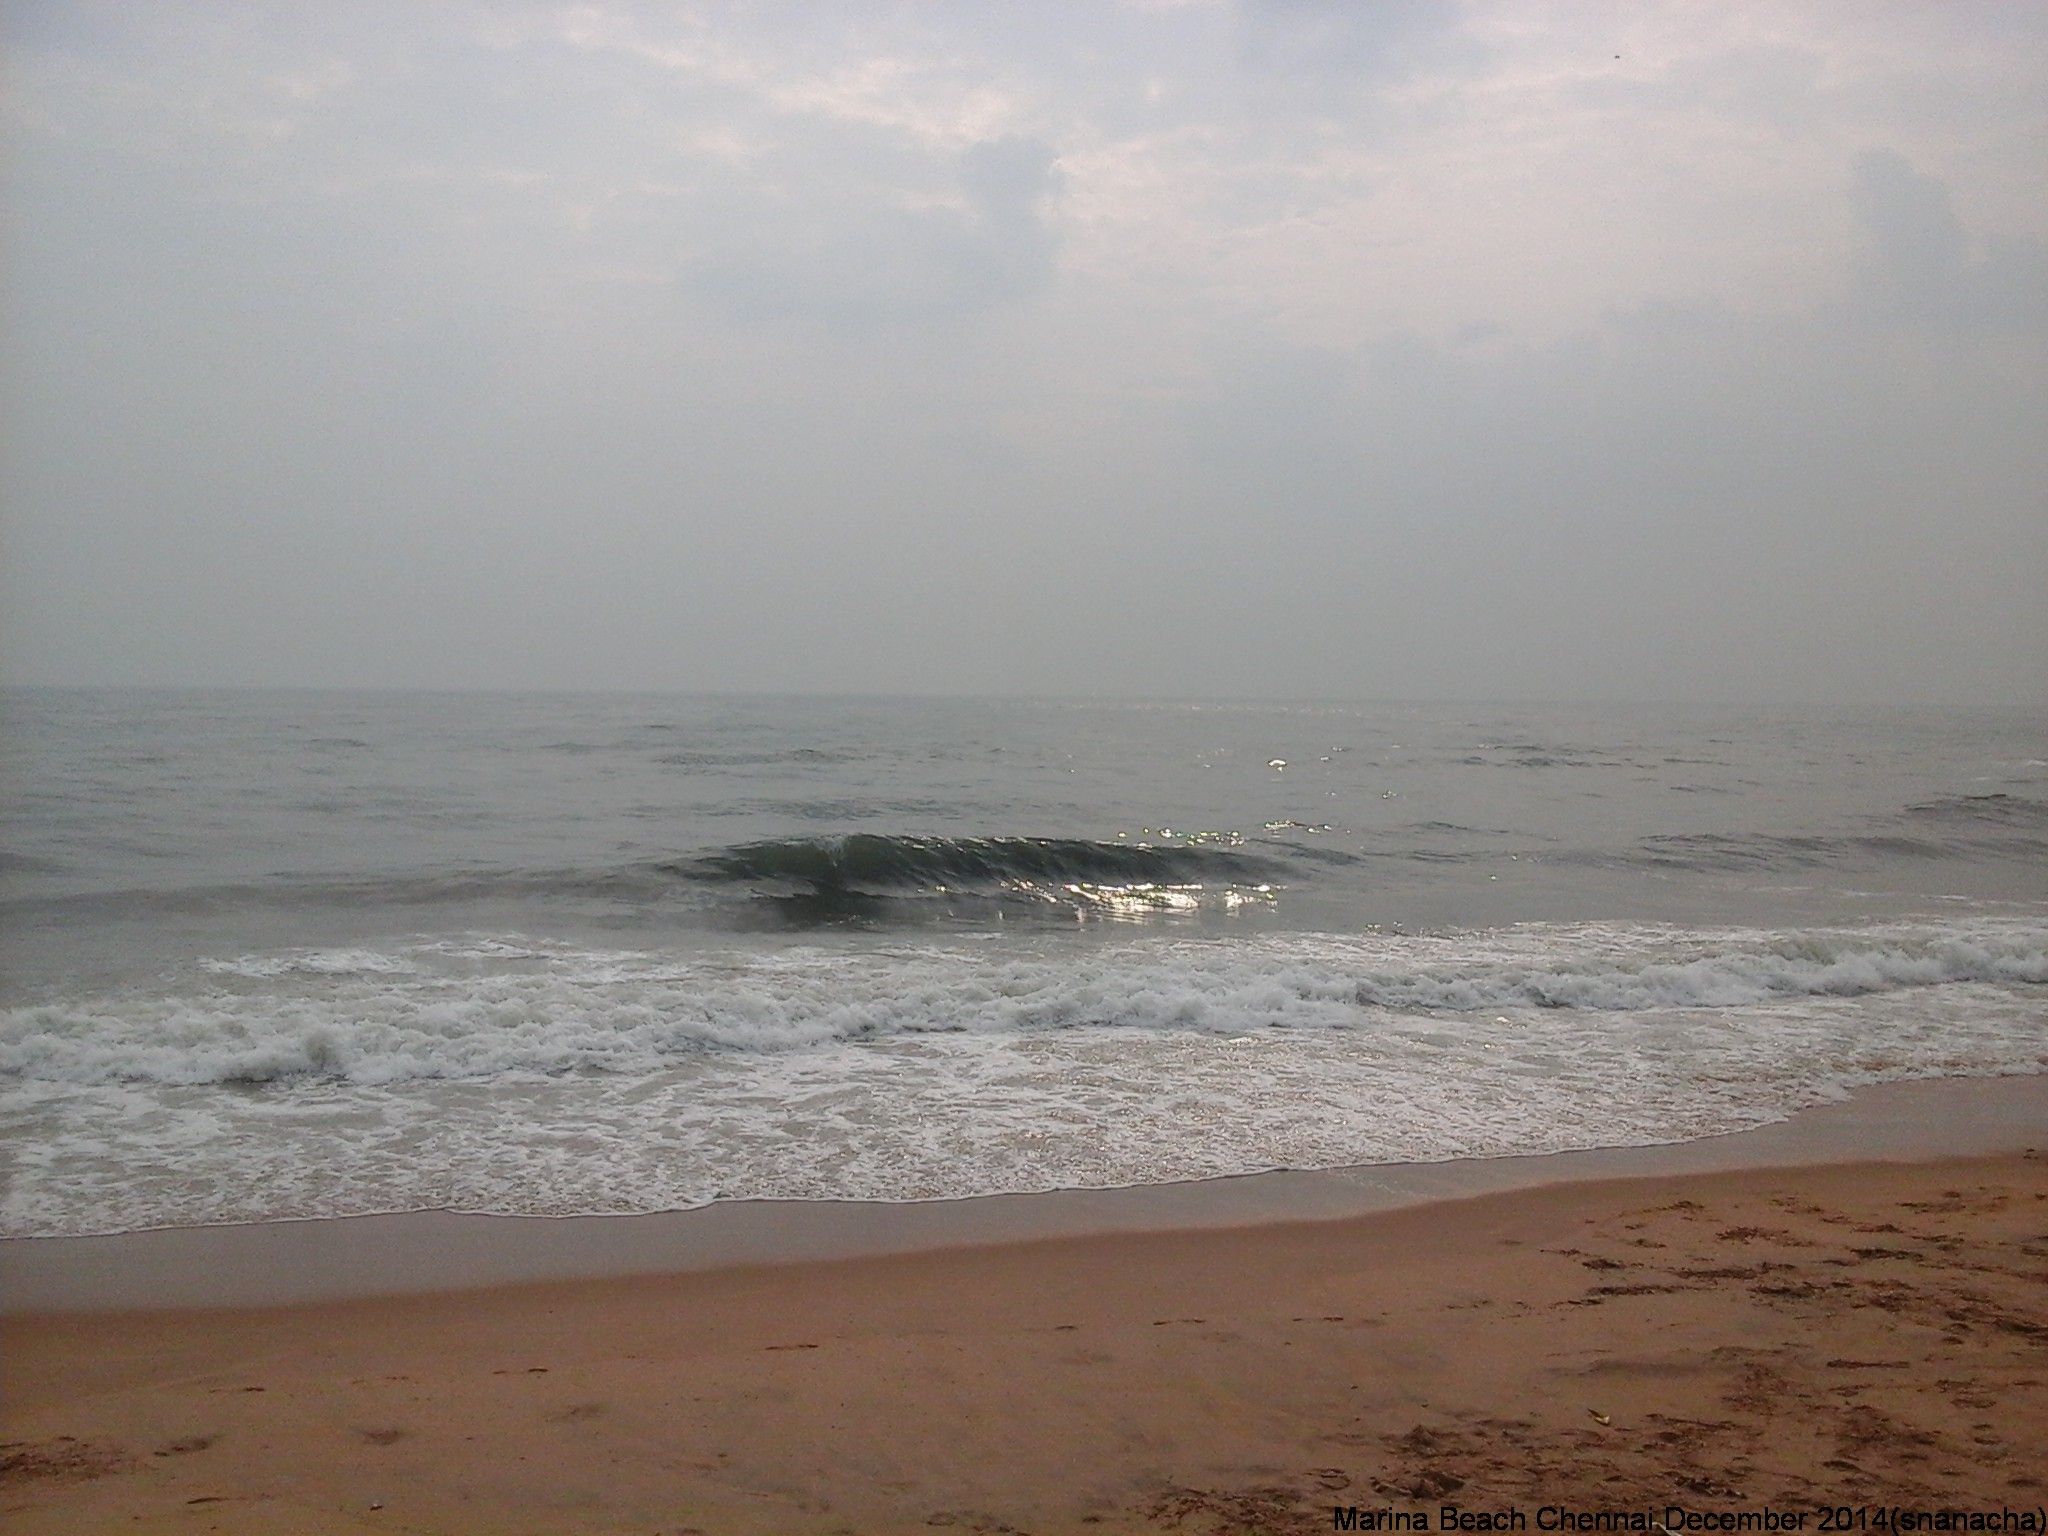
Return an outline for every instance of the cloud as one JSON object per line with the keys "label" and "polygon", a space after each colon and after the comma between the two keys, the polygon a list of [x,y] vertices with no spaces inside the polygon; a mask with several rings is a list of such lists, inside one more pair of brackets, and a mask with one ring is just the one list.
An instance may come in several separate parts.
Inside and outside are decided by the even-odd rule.
{"label": "cloud", "polygon": [[207,12],[53,0],[11,33],[0,487],[10,517],[0,619],[35,677],[883,689],[2040,696],[2044,627],[2044,240],[2033,139],[2042,74],[2033,21],[1956,6],[1776,7],[1308,4],[841,6],[811,3],[394,8],[368,0]]}
{"label": "cloud", "polygon": [[1394,76],[1441,53],[1460,35],[1461,7],[1446,0],[1378,0],[1366,6],[1347,0],[1239,0],[1236,12],[1241,59],[1250,70],[1294,81],[1368,83]]}
{"label": "cloud", "polygon": [[1013,136],[973,143],[951,159],[949,200],[911,204],[874,173],[850,192],[821,165],[804,166],[782,199],[737,205],[711,252],[688,264],[686,287],[736,317],[751,320],[801,318],[840,328],[940,323],[1010,304],[1045,288],[1053,278],[1057,238],[1045,215],[1057,182],[1054,150],[1043,141]]}
{"label": "cloud", "polygon": [[1916,172],[1904,156],[1889,150],[1872,150],[1858,157],[1854,167],[1852,207],[1863,242],[1858,275],[1868,301],[1882,310],[1905,318],[1938,321],[1950,319],[1968,266],[1968,240],[1960,220],[1955,216],[1947,187],[1939,179]]}
{"label": "cloud", "polygon": [[1971,257],[1971,242],[1944,181],[1916,170],[1903,154],[1887,149],[1862,153],[1854,163],[1851,202],[1860,238],[1855,271],[1857,297],[1872,315],[1889,322],[1932,329],[2040,333],[2048,313],[2048,244],[2037,239],[2009,238],[1991,245],[1980,259]]}
{"label": "cloud", "polygon": [[[1290,633],[1302,688],[1339,690],[1348,658],[1366,656],[1455,693],[1460,677],[1491,677],[1505,693],[1537,695],[1980,698],[2036,691],[2048,624],[2037,594],[2048,551],[2038,487],[2048,472],[2040,362],[1969,344],[2003,258],[1994,250],[1979,258],[1942,185],[1892,158],[1856,162],[1852,210],[1867,246],[1803,314],[1759,316],[1711,299],[1665,298],[1614,308],[1595,325],[1545,343],[1482,331],[1482,348],[1408,332],[1356,347],[1233,346],[1218,357],[1214,387],[1186,407],[1180,453],[1204,469],[1183,491],[1186,528],[1257,530],[1257,539],[1193,556],[1194,535],[1181,533],[1175,579],[1188,585],[1207,572],[1217,599]],[[2020,309],[1996,311],[2008,336]]]}
{"label": "cloud", "polygon": [[976,142],[960,158],[960,179],[972,203],[993,223],[1033,217],[1056,183],[1055,153],[1047,143],[1018,135]]}
{"label": "cloud", "polygon": [[1859,236],[1853,269],[1853,298],[1863,314],[1879,323],[1934,332],[1981,332],[1985,334],[2039,334],[2048,328],[2048,241],[2009,237],[1985,243],[1985,252],[1976,257],[1945,180],[1922,172],[1895,150],[1869,150],[1855,159],[1849,202]]}

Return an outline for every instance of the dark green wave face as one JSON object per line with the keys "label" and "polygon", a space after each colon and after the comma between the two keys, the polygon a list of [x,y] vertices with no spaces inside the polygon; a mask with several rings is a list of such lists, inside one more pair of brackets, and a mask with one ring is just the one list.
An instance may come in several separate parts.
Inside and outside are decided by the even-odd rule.
{"label": "dark green wave face", "polygon": [[925,890],[997,891],[1021,883],[1148,884],[1194,881],[1254,881],[1276,870],[1272,861],[1228,850],[1199,846],[1161,846],[1028,837],[934,838],[857,834],[839,838],[780,839],[743,844],[705,856],[678,871],[699,879],[741,882],[802,882],[820,894],[867,891],[878,894]]}

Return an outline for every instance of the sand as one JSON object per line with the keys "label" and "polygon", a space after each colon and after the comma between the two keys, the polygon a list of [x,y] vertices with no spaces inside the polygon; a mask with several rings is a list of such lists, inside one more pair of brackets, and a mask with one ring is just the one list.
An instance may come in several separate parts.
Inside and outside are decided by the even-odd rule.
{"label": "sand", "polygon": [[2048,1144],[2048,1074],[1986,1079],[1929,1079],[1882,1084],[1747,1131],[1687,1142],[1526,1156],[1266,1173],[1163,1186],[1018,1194],[939,1202],[723,1202],[703,1209],[635,1216],[535,1218],[434,1211],[0,1242],[0,1312],[265,1305],[579,1278],[598,1278],[881,1254],[1050,1237],[1335,1219],[1505,1190],[1602,1179],[1875,1160],[1907,1161],[1990,1154]]}
{"label": "sand", "polygon": [[2033,1512],[2048,1502],[2048,1156],[2020,1154],[1906,1163],[1852,1163],[1550,1185],[1333,1221],[1083,1236],[854,1258],[241,1310],[16,1314],[4,1323],[7,1531],[536,1532],[1327,1531],[1337,1509],[1419,1511],[1439,1530],[1446,1503],[1470,1512],[1617,1511],[1670,1522],[1666,1511],[1776,1511],[1819,1533],[1823,1508]]}

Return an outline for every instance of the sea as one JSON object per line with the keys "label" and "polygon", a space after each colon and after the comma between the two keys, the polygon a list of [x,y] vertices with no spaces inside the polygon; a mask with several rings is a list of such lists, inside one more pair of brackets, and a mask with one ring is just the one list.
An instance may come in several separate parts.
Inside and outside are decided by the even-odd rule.
{"label": "sea", "polygon": [[2020,710],[24,689],[0,694],[0,1236],[37,1237],[430,1209],[533,1215],[657,1212],[738,1200],[911,1201],[1689,1141],[1758,1126],[1886,1080],[2048,1071],[2048,716]]}

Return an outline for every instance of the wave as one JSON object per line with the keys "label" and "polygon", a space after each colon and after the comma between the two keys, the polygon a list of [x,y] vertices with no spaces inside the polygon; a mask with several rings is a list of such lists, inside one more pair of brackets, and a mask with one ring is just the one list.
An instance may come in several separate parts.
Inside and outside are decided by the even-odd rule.
{"label": "wave", "polygon": [[854,754],[815,748],[791,748],[771,751],[673,751],[656,756],[653,761],[665,767],[693,769],[730,769],[792,764],[809,765],[828,765],[852,760]]}
{"label": "wave", "polygon": [[993,892],[1029,884],[1158,884],[1210,880],[1254,880],[1279,868],[1269,860],[1202,845],[1182,846],[1025,837],[961,838],[856,834],[843,837],[770,840],[740,845],[681,864],[658,866],[692,878],[726,882],[797,883],[816,893],[855,891],[874,893],[967,890]]}
{"label": "wave", "polygon": [[1941,797],[1907,807],[1903,813],[1904,817],[1916,822],[1930,822],[1948,825],[2039,828],[2048,830],[2048,803],[2003,792]]}
{"label": "wave", "polygon": [[1400,1010],[1468,1012],[1502,1008],[1568,1009],[1601,1012],[1736,1008],[1798,998],[1849,997],[1957,983],[2048,985],[2048,938],[2038,935],[1986,941],[1952,936],[1871,944],[1815,935],[1756,950],[1740,950],[1679,961],[1543,970],[1508,968],[1472,974],[1390,974],[1361,980],[1352,994],[1361,1005]]}
{"label": "wave", "polygon": [[[1568,1014],[1583,1021],[1558,1037],[1575,1051],[1630,1052],[1680,1014],[1719,1013],[1776,1036],[1787,1051],[1839,1001],[1988,985],[2013,1015],[2011,1070],[2048,1067],[2031,989],[2048,983],[2048,928],[1990,921],[1971,926],[1705,934],[1596,925],[1443,938],[1262,936],[1214,941],[1147,940],[999,957],[956,945],[820,946],[683,955],[590,950],[509,936],[417,944],[403,950],[301,951],[212,961],[185,986],[56,1000],[0,1013],[0,1076],[77,1084],[250,1084],[312,1079],[379,1085],[517,1074],[651,1074],[686,1062],[948,1036],[1015,1042],[1092,1030],[1168,1039],[1311,1030],[1365,1042],[1423,1029],[1514,1031]],[[1792,1010],[1760,1026],[1755,1008]]]}
{"label": "wave", "polygon": [[1647,837],[1640,842],[1634,861],[1651,866],[1700,871],[1792,870],[1836,866],[1854,866],[1885,859],[1937,859],[1949,853],[1939,842],[1894,835],[1769,835],[1698,833]]}
{"label": "wave", "polygon": [[2048,804],[2002,793],[1951,797],[1910,806],[1893,817],[1872,818],[1872,830],[1806,834],[1703,832],[1646,836],[1628,850],[1568,849],[1522,855],[1564,864],[1619,868],[1640,867],[1726,873],[1792,871],[1826,868],[1864,869],[1900,861],[1970,860],[2023,861],[2048,859]]}
{"label": "wave", "polygon": [[745,887],[747,903],[769,908],[780,921],[799,928],[850,922],[896,924],[948,919],[976,921],[1009,916],[1134,920],[1189,916],[1214,907],[1229,911],[1274,898],[1270,879],[1284,868],[1274,859],[1201,843],[1160,844],[1024,837],[958,838],[855,834],[840,837],[779,839],[743,844],[687,861],[652,866],[658,873],[710,885]]}

